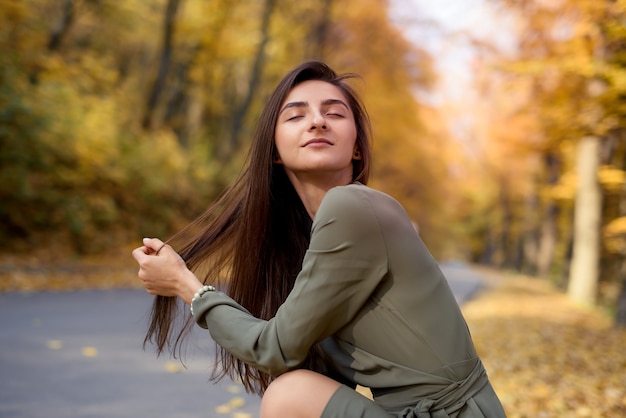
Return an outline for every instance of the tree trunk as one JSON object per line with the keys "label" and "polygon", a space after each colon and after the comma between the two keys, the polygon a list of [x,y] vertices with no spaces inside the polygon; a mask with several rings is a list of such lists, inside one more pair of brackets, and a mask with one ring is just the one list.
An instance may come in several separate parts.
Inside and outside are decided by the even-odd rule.
{"label": "tree trunk", "polygon": [[167,77],[171,63],[173,36],[175,25],[175,19],[180,4],[180,0],[168,0],[165,12],[163,30],[163,36],[161,54],[157,76],[148,97],[146,108],[142,123],[143,129],[148,129],[152,128],[154,121],[154,113],[161,94],[165,86],[166,77]]}
{"label": "tree trunk", "polygon": [[582,139],[578,145],[578,159],[577,163],[578,175],[578,188],[575,202],[574,223],[574,236],[573,253],[568,288],[568,296],[575,301],[585,304],[591,305],[595,303],[596,299],[599,271],[600,243],[600,224],[602,196],[597,176],[599,165],[599,157],[600,141],[598,137],[589,136]]}
{"label": "tree trunk", "polygon": [[[48,52],[57,52],[60,48],[75,20],[75,5],[74,0],[65,0],[62,7],[62,15],[51,31],[49,37],[46,47]],[[38,84],[39,80],[39,76],[43,68],[41,65],[36,65],[32,71],[28,74],[28,78],[31,84]]]}
{"label": "tree trunk", "polygon": [[621,289],[616,302],[616,310],[615,319],[614,323],[616,327],[622,327],[626,328],[626,265],[626,261],[622,260],[621,272],[620,276],[621,282]]}
{"label": "tree trunk", "polygon": [[538,259],[539,255],[538,246],[538,218],[537,214],[539,207],[537,194],[533,192],[526,197],[525,204],[524,230],[522,240],[522,256],[521,269],[522,273],[533,275],[537,274]]}
{"label": "tree trunk", "polygon": [[514,268],[512,261],[513,246],[512,241],[514,240],[513,233],[513,221],[511,197],[509,192],[510,188],[507,180],[502,176],[499,183],[500,190],[499,199],[502,219],[501,222],[499,241],[499,248],[501,255],[498,267],[503,268]]}
{"label": "tree trunk", "polygon": [[254,94],[260,81],[265,58],[265,50],[270,36],[269,32],[270,24],[270,20],[277,0],[266,0],[261,23],[261,40],[258,46],[253,64],[247,91],[246,96],[240,106],[235,109],[231,127],[230,143],[227,152],[230,152],[237,148],[242,125],[246,115],[254,97]]}
{"label": "tree trunk", "polygon": [[75,13],[74,0],[65,0],[63,7],[63,12],[62,17],[55,28],[51,32],[47,47],[49,51],[54,51],[58,50],[63,40],[67,34],[74,20]]}
{"label": "tree trunk", "polygon": [[[545,205],[541,219],[541,223],[539,233],[539,238],[537,260],[537,273],[539,277],[547,278],[550,272],[553,262],[557,239],[556,236],[556,222],[558,214],[558,206],[550,199]],[[547,174],[547,183],[550,187],[558,182],[560,169],[560,163],[558,157],[553,153],[549,153],[544,157]]]}
{"label": "tree trunk", "polygon": [[[621,289],[619,294],[615,303],[616,310],[615,314],[614,323],[616,327],[622,327],[626,328],[626,254],[623,253],[619,255],[621,261],[618,279],[621,283]],[[605,152],[609,155],[604,159],[609,164],[614,164],[624,170],[626,169],[626,154],[622,149],[618,155],[616,151],[619,143],[626,143],[626,129],[620,129],[610,136],[611,139],[605,148]],[[626,216],[626,185],[622,185],[619,201],[619,207],[617,216]]]}
{"label": "tree trunk", "polygon": [[331,8],[333,0],[322,0],[319,9],[320,11],[320,15],[317,22],[312,29],[309,39],[309,49],[310,47],[309,57],[317,59],[324,59],[329,27],[331,20]]}
{"label": "tree trunk", "polygon": [[193,88],[193,84],[190,78],[190,72],[201,50],[200,44],[197,44],[187,52],[184,60],[179,57],[177,65],[171,72],[170,80],[174,79],[168,99],[164,109],[163,121],[164,125],[170,127],[176,135],[179,144],[184,148],[189,148],[191,134],[196,130],[200,123],[200,118],[198,112],[202,109],[201,101],[189,94]]}

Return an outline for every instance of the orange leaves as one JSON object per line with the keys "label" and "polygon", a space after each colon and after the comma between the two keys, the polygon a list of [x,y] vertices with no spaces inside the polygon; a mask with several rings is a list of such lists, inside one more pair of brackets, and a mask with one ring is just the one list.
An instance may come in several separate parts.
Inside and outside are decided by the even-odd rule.
{"label": "orange leaves", "polygon": [[504,405],[509,417],[613,417],[626,415],[626,330],[611,328],[611,321],[602,313],[581,308],[573,304],[564,296],[544,282],[526,278],[509,276],[499,278],[493,289],[467,304],[463,309],[479,353],[484,361],[491,380]]}

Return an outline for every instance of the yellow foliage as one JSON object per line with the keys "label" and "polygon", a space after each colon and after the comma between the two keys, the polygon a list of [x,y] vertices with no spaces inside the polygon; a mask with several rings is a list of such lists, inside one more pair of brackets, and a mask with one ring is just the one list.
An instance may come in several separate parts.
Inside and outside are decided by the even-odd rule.
{"label": "yellow foliage", "polygon": [[626,69],[612,66],[606,66],[603,70],[603,75],[605,75],[611,84],[611,88],[616,92],[621,93],[626,91]]}
{"label": "yellow foliage", "polygon": [[609,222],[604,228],[604,246],[609,253],[626,255],[626,217],[619,217]]}
{"label": "yellow foliage", "polygon": [[607,191],[620,191],[626,181],[626,171],[618,169],[614,167],[605,165],[600,167],[598,174],[599,181]]}
{"label": "yellow foliage", "polygon": [[599,311],[593,311],[576,306],[559,292],[541,280],[484,271],[492,280],[492,288],[464,306],[463,310],[479,354],[483,360],[492,383],[502,402],[509,418],[538,417],[542,416],[560,418],[580,417],[611,418],[626,415],[626,330],[613,328],[610,319]]}
{"label": "yellow foliage", "polygon": [[577,177],[576,173],[572,171],[568,171],[561,176],[558,183],[553,186],[546,186],[547,193],[547,197],[556,200],[572,200],[575,198],[577,189]]}
{"label": "yellow foliage", "polygon": [[4,3],[3,10],[3,15],[7,22],[18,22],[24,19],[28,14],[28,6],[23,1],[17,0],[9,0]]}
{"label": "yellow foliage", "polygon": [[[545,197],[556,200],[571,200],[575,198],[577,190],[577,174],[573,171],[567,171],[560,177],[559,181],[555,186],[546,186]],[[598,180],[607,192],[620,192],[626,180],[626,172],[615,168],[611,166],[602,166],[598,171]]]}
{"label": "yellow foliage", "polygon": [[112,167],[119,158],[119,148],[117,145],[117,139],[119,135],[118,127],[110,122],[114,120],[116,103],[110,97],[100,98],[93,98],[87,102],[87,107],[80,126],[76,133],[75,144],[76,155],[82,168],[80,171],[82,175],[90,172],[96,175],[99,175]]}
{"label": "yellow foliage", "polygon": [[605,226],[604,234],[608,237],[620,235],[626,235],[626,217],[620,217],[613,220]]}

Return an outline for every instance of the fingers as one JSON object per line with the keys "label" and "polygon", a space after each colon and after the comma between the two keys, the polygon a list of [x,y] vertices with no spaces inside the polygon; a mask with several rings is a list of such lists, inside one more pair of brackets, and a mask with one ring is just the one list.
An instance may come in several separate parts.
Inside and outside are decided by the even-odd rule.
{"label": "fingers", "polygon": [[153,251],[149,248],[145,246],[141,246],[133,250],[131,254],[132,254],[133,258],[139,263],[141,263],[143,259],[144,260],[146,256],[151,254]]}
{"label": "fingers", "polygon": [[145,254],[152,255],[159,255],[159,254],[164,247],[168,246],[166,243],[157,238],[144,238],[143,241],[144,245],[148,250]]}
{"label": "fingers", "polygon": [[164,242],[157,238],[144,238],[143,241],[144,245],[133,250],[132,253],[133,258],[140,264],[145,260],[145,256],[150,255],[158,255],[159,253],[166,245]]}
{"label": "fingers", "polygon": [[164,243],[157,249],[157,250],[155,254],[155,255],[159,255],[159,254],[165,247],[169,247],[168,244]]}
{"label": "fingers", "polygon": [[165,244],[164,242],[157,238],[144,238],[143,240],[143,244],[151,250],[151,254],[153,252],[158,252]]}
{"label": "fingers", "polygon": [[[157,238],[143,238],[144,245],[133,250],[132,255],[139,265],[139,269],[137,275],[147,292],[150,294],[166,296],[180,296],[181,292],[181,283],[188,281],[186,278],[189,272],[184,261],[173,248]],[[185,298],[190,300],[188,292],[185,292]],[[191,286],[197,289],[196,283]],[[162,256],[156,257],[160,251]]]}

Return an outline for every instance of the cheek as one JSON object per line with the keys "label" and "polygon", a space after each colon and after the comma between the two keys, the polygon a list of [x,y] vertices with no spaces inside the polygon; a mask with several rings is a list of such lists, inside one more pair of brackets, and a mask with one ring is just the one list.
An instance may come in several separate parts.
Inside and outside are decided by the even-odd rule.
{"label": "cheek", "polygon": [[357,131],[356,127],[351,127],[346,134],[347,137],[351,138],[352,145],[353,147],[356,146],[357,140]]}
{"label": "cheek", "polygon": [[298,142],[299,136],[301,129],[297,124],[285,124],[277,127],[274,132],[274,140],[277,147],[281,146],[286,147]]}
{"label": "cheek", "polygon": [[292,135],[290,135],[288,129],[283,128],[275,130],[274,139],[274,143],[276,151],[278,157],[283,158],[289,153],[289,149],[291,141]]}
{"label": "cheek", "polygon": [[279,154],[283,151],[284,147],[284,136],[282,132],[278,130],[277,129],[274,135],[274,143],[276,150]]}

